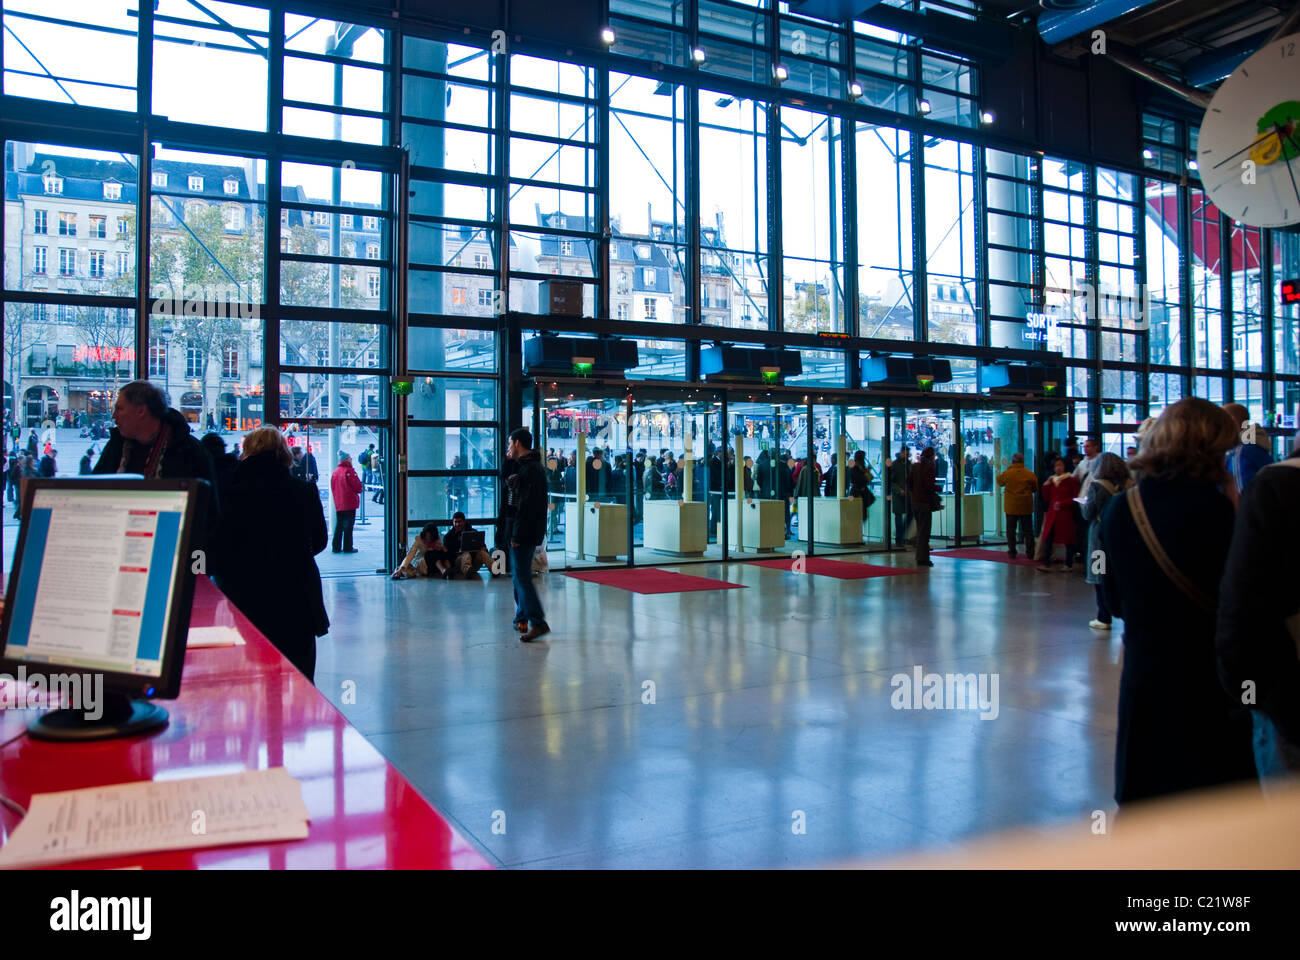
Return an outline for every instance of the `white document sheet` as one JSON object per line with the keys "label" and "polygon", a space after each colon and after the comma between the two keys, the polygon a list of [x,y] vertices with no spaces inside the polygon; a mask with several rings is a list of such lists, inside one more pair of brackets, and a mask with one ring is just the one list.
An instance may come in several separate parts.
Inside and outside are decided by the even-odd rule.
{"label": "white document sheet", "polygon": [[187,649],[207,647],[213,647],[245,645],[245,640],[234,627],[224,626],[213,626],[211,627],[192,627],[188,630],[187,641]]}
{"label": "white document sheet", "polygon": [[0,849],[0,869],[142,853],[305,838],[308,834],[308,817],[299,782],[281,767],[216,776],[164,781],[148,781],[33,795],[26,815]]}

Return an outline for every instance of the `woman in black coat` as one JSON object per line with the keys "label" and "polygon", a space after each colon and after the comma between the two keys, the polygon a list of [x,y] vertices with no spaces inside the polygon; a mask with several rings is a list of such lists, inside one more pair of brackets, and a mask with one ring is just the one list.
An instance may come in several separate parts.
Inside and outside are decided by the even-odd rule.
{"label": "woman in black coat", "polygon": [[221,590],[269,640],[313,683],[316,658],[316,638],[329,632],[329,620],[324,606],[320,576],[314,557],[327,547],[328,533],[319,494],[314,485],[291,476],[292,457],[281,432],[267,425],[248,433],[224,509],[217,539]]}
{"label": "woman in black coat", "polygon": [[[1124,620],[1124,659],[1120,683],[1115,800],[1120,804],[1255,778],[1250,719],[1242,704],[1222,686],[1217,670],[1215,635],[1219,585],[1234,527],[1234,507],[1221,488],[1228,481],[1223,456],[1237,441],[1237,428],[1221,409],[1201,398],[1186,398],[1166,409],[1145,439],[1141,454],[1129,463],[1142,476],[1138,485],[1114,496],[1101,518],[1101,546],[1106,559],[1105,593],[1113,614]],[[1156,540],[1188,587],[1184,591],[1162,568],[1139,532],[1133,508],[1136,489]]]}

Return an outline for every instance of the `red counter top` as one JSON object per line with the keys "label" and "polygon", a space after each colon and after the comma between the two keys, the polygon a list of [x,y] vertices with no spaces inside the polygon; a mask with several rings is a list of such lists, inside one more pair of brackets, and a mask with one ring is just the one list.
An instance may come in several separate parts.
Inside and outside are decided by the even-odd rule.
{"label": "red counter top", "polygon": [[[246,645],[187,650],[180,698],[161,702],[170,712],[169,727],[153,735],[83,744],[54,744],[21,737],[0,749],[0,793],[26,807],[32,794],[149,779],[162,780],[284,766],[301,784],[310,819],[309,836],[302,840],[113,858],[63,865],[72,868],[142,867],[146,869],[234,868],[239,869],[486,869],[491,865],[427,803],[315,687],[310,684],[206,578],[198,578],[190,626],[232,626],[243,636]],[[20,733],[32,716],[28,710],[0,710],[0,744]],[[17,816],[0,806],[0,821],[9,832],[15,827]]]}

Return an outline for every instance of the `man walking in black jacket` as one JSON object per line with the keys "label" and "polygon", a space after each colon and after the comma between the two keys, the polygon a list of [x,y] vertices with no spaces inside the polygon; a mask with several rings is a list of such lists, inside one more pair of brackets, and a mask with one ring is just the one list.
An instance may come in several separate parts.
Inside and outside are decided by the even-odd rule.
{"label": "man walking in black jacket", "polygon": [[532,433],[524,427],[510,433],[507,455],[516,465],[516,470],[507,480],[507,511],[509,518],[509,551],[516,604],[515,625],[520,632],[522,641],[533,641],[550,632],[532,577],[532,558],[537,547],[544,542],[547,516],[547,484],[539,452],[532,450]]}

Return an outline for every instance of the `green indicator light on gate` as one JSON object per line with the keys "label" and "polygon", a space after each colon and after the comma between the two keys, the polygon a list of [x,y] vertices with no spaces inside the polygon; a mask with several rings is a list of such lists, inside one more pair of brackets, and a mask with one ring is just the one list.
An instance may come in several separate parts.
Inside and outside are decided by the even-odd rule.
{"label": "green indicator light on gate", "polygon": [[392,394],[400,396],[404,396],[412,394],[413,390],[413,381],[407,380],[393,380],[391,385]]}
{"label": "green indicator light on gate", "polygon": [[924,392],[930,392],[932,389],[934,381],[934,377],[930,375],[917,375],[917,383],[920,390]]}
{"label": "green indicator light on gate", "polygon": [[760,372],[763,382],[769,384],[776,383],[780,375],[780,368],[772,366],[765,366],[760,368]]}
{"label": "green indicator light on gate", "polygon": [[588,376],[594,370],[594,360],[583,358],[575,358],[572,363],[573,371],[576,375],[583,376]]}

